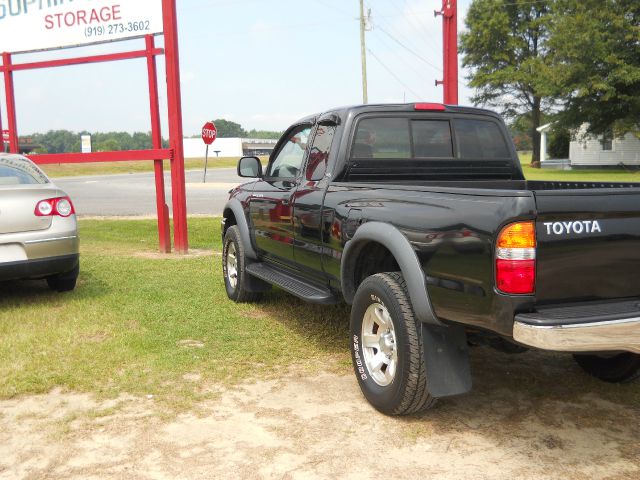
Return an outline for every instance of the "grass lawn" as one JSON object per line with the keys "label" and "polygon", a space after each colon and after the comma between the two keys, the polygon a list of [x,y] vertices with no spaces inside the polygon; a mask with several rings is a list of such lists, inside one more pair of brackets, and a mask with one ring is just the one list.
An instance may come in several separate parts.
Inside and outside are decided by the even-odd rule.
{"label": "grass lawn", "polygon": [[[59,164],[45,165],[41,166],[47,175],[53,177],[62,177],[86,175],[121,174],[150,172],[154,169],[153,162],[149,161],[133,161],[131,162],[105,162],[78,164]],[[208,168],[236,168],[239,157],[224,157],[216,158],[215,155],[209,158]],[[185,170],[196,169],[204,169],[205,161],[204,157],[199,159],[185,159]],[[164,167],[166,172],[170,171],[170,165],[169,161],[164,161]],[[266,164],[267,157],[262,157],[263,164]]]}
{"label": "grass lawn", "polygon": [[523,170],[526,179],[531,180],[581,181],[608,182],[640,182],[640,171],[630,171],[622,169],[585,169],[565,171],[563,170],[539,169],[530,167],[531,157],[531,153],[522,151],[519,155]]}
{"label": "grass lawn", "polygon": [[154,220],[80,220],[82,245],[81,274],[77,289],[72,293],[60,294],[49,291],[43,281],[0,283],[0,398],[48,391],[56,386],[77,391],[90,391],[102,396],[112,396],[125,392],[144,395],[151,394],[171,405],[186,405],[205,393],[194,385],[193,378],[201,379],[201,385],[228,384],[245,378],[279,373],[292,363],[323,364],[341,370],[349,366],[347,323],[348,311],[346,307],[311,306],[281,292],[272,292],[261,304],[234,304],[226,298],[221,273],[219,218],[190,218],[189,223],[191,248],[196,252],[186,257],[156,255],[156,225]]}

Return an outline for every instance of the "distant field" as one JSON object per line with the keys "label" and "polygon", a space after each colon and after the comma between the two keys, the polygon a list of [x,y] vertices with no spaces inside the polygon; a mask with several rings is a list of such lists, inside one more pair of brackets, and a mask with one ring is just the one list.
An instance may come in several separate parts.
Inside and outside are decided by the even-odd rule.
{"label": "distant field", "polygon": [[640,171],[630,171],[622,169],[612,169],[602,170],[596,169],[582,170],[584,169],[567,171],[561,170],[555,170],[531,168],[529,165],[531,161],[531,152],[521,152],[519,153],[524,175],[529,180],[550,180],[567,181],[622,182],[640,182]]}
{"label": "distant field", "polygon": [[[130,162],[108,162],[77,164],[62,164],[44,165],[40,167],[51,177],[62,177],[88,175],[122,174],[148,172],[153,171],[153,162],[149,161],[134,161]],[[217,158],[214,156],[209,158],[208,168],[227,168],[236,167],[239,157],[223,157]],[[198,169],[203,169],[205,164],[205,158],[189,159],[185,160],[185,170]],[[170,168],[169,161],[165,161],[164,164],[166,171]],[[266,161],[264,156],[263,163]]]}

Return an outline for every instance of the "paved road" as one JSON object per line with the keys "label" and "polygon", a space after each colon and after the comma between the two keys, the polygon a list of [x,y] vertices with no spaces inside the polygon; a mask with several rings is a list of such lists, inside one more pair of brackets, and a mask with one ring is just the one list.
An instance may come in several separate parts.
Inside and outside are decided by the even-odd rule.
{"label": "paved road", "polygon": [[[154,173],[137,173],[99,176],[65,177],[53,179],[55,183],[69,194],[73,201],[78,214],[82,216],[99,216],[156,215]],[[189,214],[201,214],[220,215],[227,199],[229,189],[244,181],[236,175],[236,168],[210,169],[207,173],[207,183],[202,183],[203,171],[191,170],[186,172],[187,210]],[[170,175],[165,173],[166,202],[171,211],[171,188]]]}

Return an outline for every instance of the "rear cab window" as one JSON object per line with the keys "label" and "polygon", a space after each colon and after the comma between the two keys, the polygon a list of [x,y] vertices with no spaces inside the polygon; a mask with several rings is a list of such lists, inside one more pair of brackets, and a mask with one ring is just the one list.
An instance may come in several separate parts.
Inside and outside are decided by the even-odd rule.
{"label": "rear cab window", "polygon": [[12,156],[10,157],[0,157],[0,187],[20,185],[29,185],[48,184],[49,180],[39,168],[29,161],[18,157]]}
{"label": "rear cab window", "polygon": [[380,116],[367,115],[357,121],[349,156],[349,178],[364,177],[416,179],[428,180],[435,179],[474,179],[480,174],[488,178],[513,178],[514,172],[513,162],[507,141],[499,124],[490,117],[469,118],[459,115],[425,117],[417,115],[393,115],[385,114]]}
{"label": "rear cab window", "polygon": [[486,120],[464,119],[456,119],[454,122],[456,134],[458,154],[460,158],[480,158],[484,159],[499,158],[510,158],[509,150],[498,126],[494,123]]}

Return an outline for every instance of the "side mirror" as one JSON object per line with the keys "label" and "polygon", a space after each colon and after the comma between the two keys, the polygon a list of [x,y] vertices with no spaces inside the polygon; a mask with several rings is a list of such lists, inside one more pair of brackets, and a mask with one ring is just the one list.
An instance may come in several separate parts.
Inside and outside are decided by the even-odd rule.
{"label": "side mirror", "polygon": [[237,168],[237,172],[238,176],[248,178],[262,178],[263,174],[261,161],[257,157],[253,156],[249,156],[247,157],[243,157],[239,160]]}

